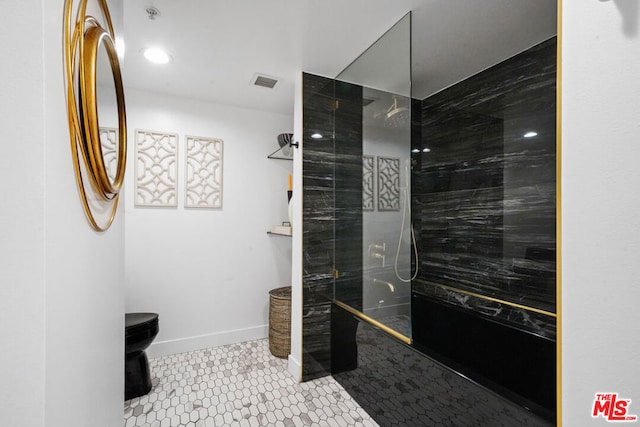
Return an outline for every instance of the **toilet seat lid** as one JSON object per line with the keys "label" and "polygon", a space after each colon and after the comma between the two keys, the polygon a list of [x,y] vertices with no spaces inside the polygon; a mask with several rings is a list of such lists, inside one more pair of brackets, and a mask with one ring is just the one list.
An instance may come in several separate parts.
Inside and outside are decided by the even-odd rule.
{"label": "toilet seat lid", "polygon": [[158,317],[158,313],[125,313],[125,330],[131,330],[136,329],[141,327],[143,328],[152,326],[152,324],[157,323]]}

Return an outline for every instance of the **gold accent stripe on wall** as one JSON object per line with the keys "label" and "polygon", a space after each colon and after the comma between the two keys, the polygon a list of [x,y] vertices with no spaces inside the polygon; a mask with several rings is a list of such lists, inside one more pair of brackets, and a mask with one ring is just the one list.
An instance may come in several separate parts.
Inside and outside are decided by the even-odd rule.
{"label": "gold accent stripe on wall", "polygon": [[556,310],[557,314],[556,327],[556,426],[562,427],[562,255],[562,204],[561,200],[562,180],[562,19],[562,0],[557,0],[557,57],[556,62],[557,66],[556,107],[557,112],[556,121]]}
{"label": "gold accent stripe on wall", "polygon": [[434,286],[439,287],[448,290],[468,295],[482,299],[491,301],[518,308],[552,317],[556,318],[557,317],[556,313],[551,312],[536,308],[492,297],[473,292],[468,291],[453,287],[436,283],[430,282],[422,282]]}
{"label": "gold accent stripe on wall", "polygon": [[412,341],[410,338],[394,330],[374,319],[368,316],[346,304],[340,301],[334,300],[335,304],[359,318],[372,325],[382,330],[397,339],[405,343],[410,345]]}

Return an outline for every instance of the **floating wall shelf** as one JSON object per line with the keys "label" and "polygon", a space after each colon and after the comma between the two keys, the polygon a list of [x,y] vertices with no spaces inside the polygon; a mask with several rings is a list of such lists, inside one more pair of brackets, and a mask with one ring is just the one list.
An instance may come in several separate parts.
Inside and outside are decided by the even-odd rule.
{"label": "floating wall shelf", "polygon": [[267,158],[271,159],[288,160],[292,161],[293,159],[293,147],[286,145],[284,146],[279,148],[275,151],[268,155]]}
{"label": "floating wall shelf", "polygon": [[271,230],[266,233],[268,234],[287,236],[292,236],[292,227],[289,225],[275,225],[277,226],[272,226]]}

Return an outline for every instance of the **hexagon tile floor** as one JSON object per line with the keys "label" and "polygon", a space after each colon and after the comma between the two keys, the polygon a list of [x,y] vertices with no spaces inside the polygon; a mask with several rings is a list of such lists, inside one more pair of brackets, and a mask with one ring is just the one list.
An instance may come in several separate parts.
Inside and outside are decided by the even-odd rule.
{"label": "hexagon tile floor", "polygon": [[153,387],[150,394],[124,402],[124,427],[205,427],[220,426],[243,427],[270,426],[280,427],[321,426],[379,426],[371,418],[332,377],[326,377],[298,384],[288,372],[286,359],[275,358],[269,351],[268,340],[264,339],[158,358],[149,360]]}

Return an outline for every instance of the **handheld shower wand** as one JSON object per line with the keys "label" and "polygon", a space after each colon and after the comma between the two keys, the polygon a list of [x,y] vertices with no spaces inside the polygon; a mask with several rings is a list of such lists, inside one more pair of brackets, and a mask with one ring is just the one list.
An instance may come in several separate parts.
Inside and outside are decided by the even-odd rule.
{"label": "handheld shower wand", "polygon": [[406,279],[401,276],[398,270],[398,265],[400,253],[400,248],[402,240],[402,235],[405,228],[407,211],[410,207],[410,201],[408,195],[408,183],[409,177],[408,166],[405,164],[405,170],[407,178],[407,182],[403,189],[403,193],[405,201],[403,208],[402,220],[401,225],[394,266],[395,275],[401,282],[409,283],[417,277],[419,270],[418,253],[413,224],[410,225],[411,242],[413,247],[416,263],[415,271],[410,278]]}

